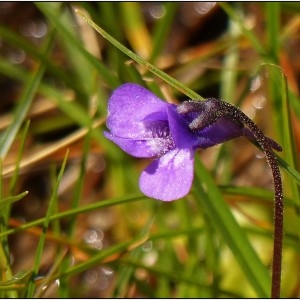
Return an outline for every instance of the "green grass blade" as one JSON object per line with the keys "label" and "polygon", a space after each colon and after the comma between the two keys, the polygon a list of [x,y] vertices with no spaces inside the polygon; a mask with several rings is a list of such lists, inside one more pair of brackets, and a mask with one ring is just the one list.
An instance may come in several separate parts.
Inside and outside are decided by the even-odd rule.
{"label": "green grass blade", "polygon": [[[222,191],[222,193],[226,195],[241,196],[255,200],[264,202],[268,205],[273,204],[274,200],[274,194],[272,190],[268,190],[261,188],[252,187],[236,186],[227,186],[221,185],[223,186],[219,186],[220,191]],[[295,207],[295,203],[292,199],[288,197],[284,197],[284,201],[286,206],[289,207]]]}
{"label": "green grass blade", "polygon": [[149,59],[149,63],[154,63],[160,54],[161,54],[166,43],[169,32],[176,13],[178,9],[178,3],[174,2],[167,2],[163,4],[157,4],[162,6],[162,8],[165,12],[164,16],[159,20],[157,22],[153,30],[153,42],[151,55]]}
{"label": "green grass blade", "polygon": [[80,10],[76,9],[75,12],[79,14],[83,18],[85,19],[87,23],[91,26],[100,34],[122,52],[132,59],[138,63],[142,65],[151,72],[165,81],[192,99],[196,99],[203,100],[203,97],[202,97],[175,79],[154,66],[147,61],[143,59],[124,46],[116,40],[104,30],[93,22],[92,20],[83,14]]}
{"label": "green grass blade", "polygon": [[[19,104],[16,109],[12,123],[8,127],[1,137],[0,142],[0,155],[2,158],[5,157],[11,146],[22,124],[31,105],[37,90],[40,83],[45,70],[45,65],[42,61],[38,67],[36,71],[30,75],[27,81],[22,94],[19,101]],[[50,34],[45,46],[44,55],[47,56],[52,48],[53,37],[53,33]]]}
{"label": "green grass blade", "polygon": [[[2,274],[1,275],[1,279],[5,281],[3,282],[10,282],[13,278],[12,272],[9,259],[7,257],[6,252],[5,245],[1,240],[0,249],[0,260],[1,258],[0,266],[1,270],[6,271],[1,273],[4,273]],[[6,289],[0,289],[0,292],[1,298],[17,298],[19,297],[16,289],[13,289],[10,288]]]}
{"label": "green grass blade", "polygon": [[28,191],[26,191],[18,195],[5,198],[0,200],[0,209],[2,209],[7,206],[17,201],[18,201],[23,198],[28,194]]}
{"label": "green grass blade", "polygon": [[[76,184],[74,190],[72,198],[73,200],[71,203],[70,208],[74,208],[78,207],[80,203],[80,199],[82,198],[82,191],[84,187],[84,183],[86,167],[88,157],[90,148],[91,136],[91,128],[87,134],[84,140],[83,152],[82,157],[78,179]],[[59,292],[60,294],[60,298],[70,297],[68,278],[61,279]],[[69,219],[67,228],[65,230],[67,235],[70,240],[73,238],[76,227],[76,223],[77,219],[75,215],[74,217],[70,218]],[[59,264],[59,269],[62,271],[66,270],[71,263],[71,257],[67,257]]]}
{"label": "green grass blade", "polygon": [[36,256],[33,268],[33,274],[31,279],[28,285],[27,296],[27,297],[32,298],[34,294],[35,290],[35,286],[34,277],[38,275],[38,273],[40,266],[43,251],[46,237],[46,234],[50,223],[52,214],[54,210],[56,202],[57,202],[57,195],[59,186],[64,172],[65,168],[67,162],[68,152],[67,152],[64,159],[61,169],[57,178],[56,184],[55,184],[52,196],[50,200],[49,205],[46,216],[44,219],[43,226],[43,231],[40,237],[39,242],[37,248]]}
{"label": "green grass blade", "polygon": [[267,26],[267,44],[269,55],[272,59],[273,62],[277,63],[279,60],[279,43],[280,35],[278,34],[280,31],[280,9],[281,3],[279,2],[266,2],[265,4],[264,2],[266,18]]}
{"label": "green grass blade", "polygon": [[[126,265],[130,266],[134,266],[139,269],[144,269],[154,274],[159,278],[167,278],[169,283],[170,282],[178,282],[183,283],[190,287],[195,287],[205,291],[205,292],[209,292],[210,288],[209,286],[203,284],[199,284],[199,280],[193,276],[186,276],[186,274],[182,272],[169,272],[165,270],[162,266],[154,267],[152,267],[146,266],[137,261],[136,261],[129,259],[121,259],[122,262]],[[224,297],[229,298],[240,298],[240,295],[237,294],[232,292],[220,289],[221,290],[215,291],[219,294],[224,295]],[[195,298],[199,299],[199,297],[192,297]],[[159,297],[162,298],[168,298],[166,297]]]}
{"label": "green grass blade", "polygon": [[[227,13],[230,18],[236,22],[238,26],[251,43],[251,44],[262,57],[267,57],[267,54],[263,46],[259,40],[256,36],[255,33],[246,27],[244,18],[238,15],[234,8],[229,4],[225,2],[219,2],[220,7]],[[233,3],[233,7],[235,5],[239,5],[239,3]]]}
{"label": "green grass blade", "polygon": [[[11,267],[9,253],[8,241],[7,237],[3,237],[1,238],[0,239],[0,268],[2,271],[0,274],[0,280],[4,281],[8,281],[12,279],[13,277],[12,269]],[[8,216],[7,211],[8,211],[7,207],[3,207],[5,208],[0,211],[0,231],[4,231],[7,227],[7,220]],[[4,291],[0,291],[0,296],[3,298],[17,298],[18,296],[17,291],[13,290],[8,290],[7,293]],[[2,201],[3,195],[3,180],[1,175],[0,180],[0,198]],[[0,173],[2,176],[2,160],[0,157]]]}
{"label": "green grass blade", "polygon": [[70,276],[75,274],[80,273],[88,269],[104,260],[106,258],[117,253],[121,254],[127,251],[133,251],[136,247],[144,242],[148,238],[150,229],[153,222],[153,218],[150,218],[144,227],[138,235],[130,241],[125,242],[117,244],[107,249],[103,249],[99,254],[94,255],[91,259],[86,262],[80,263],[75,266],[71,267],[62,274],[63,277]]}
{"label": "green grass blade", "polygon": [[[228,206],[224,201],[220,192],[214,183],[208,172],[199,160],[197,160],[195,174],[196,175],[195,182],[196,187],[194,190],[198,202],[206,209],[211,221],[216,227],[233,253],[249,281],[252,285],[257,294],[258,297],[266,298],[270,294],[271,280],[266,268],[258,257],[256,253],[246,237],[244,232],[235,219],[230,211]],[[207,188],[203,189],[203,185]]]}
{"label": "green grass blade", "polygon": [[20,146],[18,151],[18,155],[15,162],[15,169],[13,173],[12,177],[10,181],[9,187],[9,191],[10,195],[13,195],[15,193],[16,185],[19,173],[20,164],[21,160],[24,150],[29,127],[30,121],[27,121],[24,128],[23,132],[21,134],[21,141]]}
{"label": "green grass blade", "polygon": [[[135,271],[135,268],[131,267],[126,267],[126,265],[124,269],[123,265],[118,271],[118,276],[116,280],[117,284],[116,283],[117,286],[113,293],[112,298],[124,298],[128,297],[128,292],[127,288],[129,284],[130,280],[133,275]],[[141,237],[150,235],[149,234],[149,232],[153,224],[154,218],[155,217],[150,217],[149,219],[143,227],[140,232]],[[139,260],[142,258],[143,250],[142,252],[142,247],[137,247],[131,251],[128,255],[131,259],[135,260]]]}
{"label": "green grass blade", "polygon": [[[36,5],[40,10],[53,24],[57,29],[63,41],[68,44],[78,51],[85,59],[85,64],[87,62],[95,67],[101,76],[102,80],[108,83],[108,85],[112,87],[116,87],[120,85],[120,82],[104,64],[91,54],[84,48],[80,40],[74,36],[74,33],[69,31],[71,30],[67,27],[66,28],[60,19],[56,17],[59,12],[59,8],[57,8],[57,4],[53,3],[47,3],[37,2]],[[87,75],[86,73],[83,74]]]}
{"label": "green grass blade", "polygon": [[279,163],[281,167],[285,170],[287,174],[289,174],[294,181],[295,182],[299,185],[300,185],[300,173],[295,169],[288,164],[285,160],[278,156],[276,156]]}
{"label": "green grass blade", "polygon": [[72,77],[63,69],[60,66],[53,64],[53,62],[38,49],[27,41],[20,35],[4,27],[0,27],[0,34],[1,38],[15,47],[17,47],[23,50],[31,57],[36,60],[44,63],[46,67],[48,72],[54,76],[56,80],[60,80],[68,86],[74,90],[79,97],[83,97],[84,95],[77,82],[75,82],[73,77]]}
{"label": "green grass blade", "polygon": [[231,103],[235,103],[234,101],[234,97],[236,93],[236,87],[238,72],[239,54],[239,50],[237,40],[239,33],[236,24],[231,20],[229,20],[229,27],[228,34],[233,41],[234,41],[230,48],[228,49],[225,57],[224,58],[223,66],[221,70],[221,88],[220,95],[221,99],[225,100]]}
{"label": "green grass blade", "polygon": [[[295,143],[295,139],[293,135],[293,130],[291,120],[290,109],[290,105],[288,93],[287,80],[286,76],[282,73],[282,112],[283,124],[282,122],[283,128],[283,147],[284,151],[285,159],[289,166],[295,169],[298,165],[297,154]],[[296,202],[298,208],[300,204],[300,200],[299,183],[298,185],[294,182],[292,180],[290,184],[291,186],[293,198]]]}
{"label": "green grass blade", "polygon": [[[37,89],[41,94],[51,101],[57,104],[58,107],[72,120],[78,124],[84,127],[89,127],[92,121],[90,117],[80,104],[74,101],[70,102],[65,100],[65,95],[51,86],[45,83],[41,83]],[[26,72],[14,66],[7,63],[0,58],[0,72],[16,80],[26,83],[28,76]]]}
{"label": "green grass blade", "polygon": [[[23,283],[27,283],[27,282],[30,277],[32,273],[31,271],[21,271],[19,272],[9,280],[4,282],[0,282],[0,289],[1,291],[1,287],[9,287],[14,290],[18,287],[13,285],[18,285]],[[20,288],[24,288],[22,285]]]}
{"label": "green grass blade", "polygon": [[[143,57],[148,58],[151,51],[152,46],[152,42],[146,26],[145,21],[142,15],[141,4],[138,2],[120,2],[120,10],[123,23],[123,28],[128,39],[132,47],[136,53]],[[139,38],[137,39],[137,35]]]}
{"label": "green grass blade", "polygon": [[[50,217],[50,221],[58,220],[64,218],[76,216],[81,214],[90,212],[101,208],[110,207],[123,204],[127,204],[131,202],[140,201],[148,199],[144,195],[140,194],[128,195],[122,197],[104,200],[99,201],[95,203],[90,204],[81,206],[76,208],[67,210],[67,211],[54,214]],[[37,220],[21,225],[17,228],[8,230],[0,233],[0,238],[2,237],[22,231],[32,227],[39,226],[45,222],[45,217]]]}

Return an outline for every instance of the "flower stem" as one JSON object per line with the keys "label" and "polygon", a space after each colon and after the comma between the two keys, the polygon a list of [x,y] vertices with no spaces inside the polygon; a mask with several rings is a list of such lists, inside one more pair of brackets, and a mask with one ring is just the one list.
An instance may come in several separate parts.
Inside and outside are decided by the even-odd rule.
{"label": "flower stem", "polygon": [[[178,112],[182,114],[189,113],[199,113],[190,123],[189,126],[191,130],[200,130],[217,122],[220,118],[224,118],[234,124],[236,128],[243,130],[243,135],[251,139],[255,139],[266,154],[266,158],[272,172],[274,187],[274,236],[273,255],[272,278],[271,298],[280,298],[281,272],[282,251],[283,235],[283,211],[284,207],[283,198],[283,192],[282,181],[277,159],[272,149],[279,151],[282,151],[281,146],[271,139],[265,136],[258,126],[245,114],[234,106],[224,101],[223,101],[212,98],[202,102],[192,100],[185,102],[178,107]],[[246,131],[245,125],[248,127]],[[251,134],[247,131],[250,130]]]}
{"label": "flower stem", "polygon": [[[221,118],[224,118],[234,124],[236,128],[243,131],[243,135],[251,139],[255,139],[266,154],[266,158],[272,172],[274,187],[274,236],[273,255],[272,278],[271,298],[280,298],[281,272],[282,251],[283,235],[283,211],[284,207],[283,198],[283,192],[282,181],[277,159],[272,149],[279,151],[282,151],[281,146],[271,139],[265,136],[258,126],[246,115],[236,107],[224,101],[211,98],[201,102],[192,100],[185,102],[178,107],[178,112],[182,114],[189,113],[199,113],[190,123],[189,126],[191,130],[200,130],[212,125]],[[245,125],[248,127],[246,131]],[[250,130],[251,134],[247,131]]]}
{"label": "flower stem", "polygon": [[230,115],[235,119],[247,125],[255,137],[257,141],[266,154],[266,158],[269,165],[271,169],[273,178],[274,186],[274,202],[274,233],[273,256],[272,273],[272,277],[271,298],[280,298],[281,274],[282,248],[283,238],[283,209],[284,211],[283,192],[282,181],[277,159],[274,154],[270,142],[264,135],[257,125],[247,116],[242,112],[233,106],[225,102],[221,101],[224,109],[226,113]]}
{"label": "flower stem", "polygon": [[282,182],[278,165],[276,158],[272,152],[267,151],[266,153],[268,162],[271,167],[273,176],[275,192],[275,201],[274,206],[275,204],[274,215],[274,236],[273,255],[272,278],[272,285],[271,298],[280,298],[281,273],[282,250],[283,232],[283,208],[284,204],[283,201]]}

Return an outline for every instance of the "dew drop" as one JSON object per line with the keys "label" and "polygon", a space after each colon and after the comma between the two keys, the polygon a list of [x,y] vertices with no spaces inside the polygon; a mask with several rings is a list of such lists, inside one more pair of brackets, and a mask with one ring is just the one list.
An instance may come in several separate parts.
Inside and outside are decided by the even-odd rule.
{"label": "dew drop", "polygon": [[46,34],[48,30],[46,23],[45,23],[41,21],[37,21],[35,22],[31,21],[22,26],[21,31],[21,33],[25,36],[36,38],[41,38],[46,35]]}
{"label": "dew drop", "polygon": [[215,6],[216,2],[196,2],[194,5],[196,11],[199,15],[203,15],[206,14]]}
{"label": "dew drop", "polygon": [[144,243],[143,246],[143,251],[148,252],[152,249],[153,245],[152,241],[148,241]]}
{"label": "dew drop", "polygon": [[262,94],[261,96],[255,97],[253,101],[253,106],[257,109],[262,109],[266,104],[266,99]]}
{"label": "dew drop", "polygon": [[96,282],[97,282],[98,278],[98,272],[95,270],[91,270],[87,271],[84,275],[84,279],[88,284],[92,284]]}
{"label": "dew drop", "polygon": [[252,80],[250,90],[252,92],[254,92],[260,88],[261,84],[261,77],[259,76],[257,76]]}
{"label": "dew drop", "polygon": [[159,19],[163,18],[166,12],[165,6],[161,4],[156,3],[152,5],[149,10],[150,15],[155,19]]}
{"label": "dew drop", "polygon": [[84,237],[85,242],[94,248],[101,250],[103,247],[103,242],[104,234],[102,230],[100,230],[90,229],[85,232]]}
{"label": "dew drop", "polygon": [[113,275],[114,271],[114,270],[109,267],[102,267],[101,269],[103,273],[105,276],[109,276]]}
{"label": "dew drop", "polygon": [[13,64],[19,64],[23,63],[26,57],[26,56],[25,52],[21,49],[17,49],[10,51],[10,52],[8,56],[9,61]]}
{"label": "dew drop", "polygon": [[147,266],[151,266],[155,264],[157,260],[158,256],[158,253],[155,251],[151,251],[147,253],[143,258],[143,263]]}

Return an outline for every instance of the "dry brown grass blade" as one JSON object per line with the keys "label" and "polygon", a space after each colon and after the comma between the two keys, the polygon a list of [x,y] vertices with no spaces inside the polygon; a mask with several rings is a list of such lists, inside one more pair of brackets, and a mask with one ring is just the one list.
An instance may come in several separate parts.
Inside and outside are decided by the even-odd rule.
{"label": "dry brown grass blade", "polygon": [[[33,165],[39,161],[48,157],[54,153],[62,149],[66,148],[72,144],[83,138],[87,133],[89,129],[87,128],[82,128],[60,140],[44,148],[24,159],[20,163],[20,172],[25,168]],[[16,165],[10,165],[3,168],[3,173],[1,174],[5,177],[10,175],[14,172]],[[94,129],[100,126],[105,122],[105,118],[102,118],[96,121],[95,121],[92,127]]]}

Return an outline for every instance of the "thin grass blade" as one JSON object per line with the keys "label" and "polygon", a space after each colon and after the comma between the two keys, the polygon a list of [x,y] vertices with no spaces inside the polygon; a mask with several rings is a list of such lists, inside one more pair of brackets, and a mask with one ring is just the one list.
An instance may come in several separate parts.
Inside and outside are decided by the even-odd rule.
{"label": "thin grass blade", "polygon": [[[257,294],[258,297],[268,297],[270,289],[271,280],[266,268],[249,242],[244,232],[235,219],[230,211],[228,206],[224,201],[220,192],[214,183],[208,172],[198,159],[195,170],[196,180],[195,184],[197,188],[194,190],[199,204],[205,208],[209,216],[211,221],[216,227],[233,253],[241,267],[244,271],[247,278],[252,285]],[[205,186],[205,191],[203,188]]]}
{"label": "thin grass blade", "polygon": [[50,200],[49,205],[46,216],[44,219],[43,226],[43,233],[41,234],[37,248],[36,258],[34,264],[32,277],[28,285],[27,296],[27,297],[32,298],[34,294],[35,290],[35,281],[34,283],[35,278],[34,277],[38,275],[38,273],[40,266],[43,251],[46,237],[46,234],[50,223],[52,214],[56,203],[57,201],[57,195],[59,186],[64,172],[65,168],[67,162],[68,152],[66,154],[63,162],[55,185],[54,188],[52,196]]}

